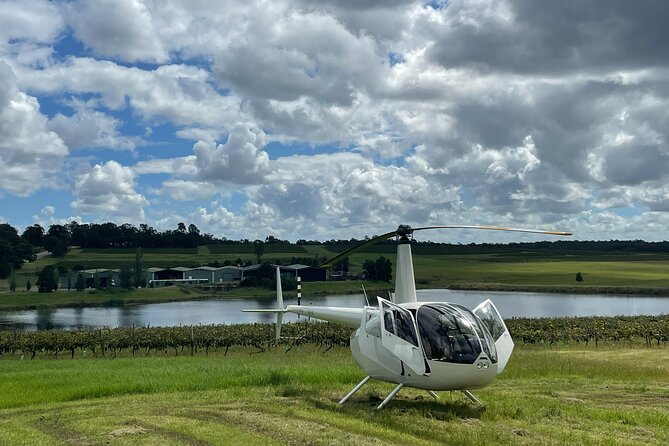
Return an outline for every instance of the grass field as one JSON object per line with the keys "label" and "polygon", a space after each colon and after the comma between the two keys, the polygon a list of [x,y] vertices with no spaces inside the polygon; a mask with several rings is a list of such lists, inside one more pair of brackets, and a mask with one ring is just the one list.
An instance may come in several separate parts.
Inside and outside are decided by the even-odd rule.
{"label": "grass field", "polygon": [[[669,258],[667,254],[599,253],[579,253],[572,255],[566,253],[528,252],[529,253],[428,255],[414,255],[415,272],[418,288],[441,288],[456,284],[495,284],[533,286],[577,286],[575,278],[580,271],[584,278],[583,285],[598,287],[663,288],[662,294],[669,295]],[[34,288],[38,272],[46,265],[60,265],[70,269],[76,265],[92,268],[116,268],[133,265],[135,255],[133,250],[89,250],[73,249],[64,259],[45,258],[26,265],[17,272],[17,290],[25,290],[25,280],[31,280]],[[253,253],[212,253],[209,246],[201,246],[197,249],[153,250],[144,251],[144,267],[193,266],[217,261],[256,260]],[[309,245],[304,247],[305,253],[287,252],[266,253],[263,260],[288,262],[295,256],[324,258],[333,254],[323,246]],[[382,255],[395,261],[395,253],[380,252],[358,253],[350,257],[351,272],[361,272],[361,266],[366,259],[375,259]],[[0,280],[0,292],[8,289],[7,280]],[[357,283],[354,289],[361,289]]]}
{"label": "grass field", "polygon": [[232,349],[228,355],[166,356],[143,357],[22,360],[16,356],[0,358],[0,444],[69,445],[108,444],[114,445],[301,444],[370,444],[535,445],[539,444],[658,445],[669,444],[669,348],[629,348],[620,344],[596,348],[573,347],[554,350],[537,347],[518,347],[504,373],[490,386],[474,393],[487,405],[483,409],[469,402],[458,393],[442,392],[440,400],[432,400],[425,392],[406,388],[382,411],[372,410],[392,388],[392,384],[371,382],[342,407],[336,401],[364,376],[354,363],[348,349],[338,348],[322,353],[309,346],[286,354],[279,348],[253,355],[249,349]]}
{"label": "grass field", "polygon": [[[151,303],[218,298],[272,298],[277,294],[274,290],[259,287],[239,288],[229,291],[212,293],[195,291],[184,287],[171,286],[156,288],[134,289],[130,291],[112,288],[108,290],[93,290],[89,291],[61,290],[50,293],[39,293],[34,290],[30,292],[20,291],[13,293],[6,292],[0,293],[0,310],[7,309],[32,309],[42,306],[63,307],[106,306],[120,306],[141,303]],[[340,294],[361,293],[363,284],[370,295],[374,293],[385,295],[392,285],[384,282],[362,281],[316,282],[305,283],[303,287],[305,297],[316,294]],[[291,298],[296,296],[296,290],[284,291],[284,296]]]}

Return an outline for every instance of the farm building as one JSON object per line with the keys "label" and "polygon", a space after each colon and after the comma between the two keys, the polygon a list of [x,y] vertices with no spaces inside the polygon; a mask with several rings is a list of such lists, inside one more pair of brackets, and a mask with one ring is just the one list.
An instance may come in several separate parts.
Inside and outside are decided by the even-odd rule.
{"label": "farm building", "polygon": [[196,279],[205,280],[209,283],[214,283],[236,281],[241,280],[241,268],[234,266],[215,267],[207,266],[201,266],[199,267],[193,268],[186,272],[185,275],[187,279]]}
{"label": "farm building", "polygon": [[96,286],[96,280],[100,287],[118,286],[120,283],[118,269],[110,269],[99,268],[95,269],[89,269],[77,271],[73,271],[59,276],[59,288],[63,289],[70,288],[75,288],[77,277],[81,275],[84,279],[86,288],[92,288]]}
{"label": "farm building", "polygon": [[[282,277],[294,279],[299,276],[302,281],[326,281],[326,270],[322,268],[299,264],[285,266],[272,264],[272,268],[279,266]],[[242,272],[241,281],[246,277],[251,277],[255,275],[261,265],[257,264],[244,267],[241,268]]]}
{"label": "farm building", "polygon": [[326,270],[322,268],[300,264],[294,264],[287,266],[280,266],[282,277],[288,277],[295,278],[299,276],[301,280],[306,282],[315,281],[326,281]]}
{"label": "farm building", "polygon": [[193,268],[180,267],[166,268],[151,268],[147,269],[147,285],[152,287],[172,285],[180,283],[193,284],[216,283],[241,280],[242,275],[241,268],[234,266],[227,266],[218,268],[207,266],[202,266]]}

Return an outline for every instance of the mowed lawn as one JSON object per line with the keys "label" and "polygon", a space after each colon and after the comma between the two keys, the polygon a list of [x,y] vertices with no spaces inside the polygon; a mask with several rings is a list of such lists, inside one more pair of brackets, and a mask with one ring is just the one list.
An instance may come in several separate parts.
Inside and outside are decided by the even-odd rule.
{"label": "mowed lawn", "polygon": [[373,409],[394,386],[376,382],[368,384],[346,404],[340,407],[336,402],[363,377],[346,348],[336,348],[324,353],[310,346],[285,353],[282,347],[254,355],[252,349],[234,349],[226,357],[217,352],[206,355],[108,358],[51,359],[42,357],[31,361],[14,356],[0,358],[0,444],[69,445],[108,444],[115,445],[302,444],[398,444],[507,445],[566,444],[630,445],[669,444],[669,347],[646,349],[620,344],[594,348],[577,346],[548,349],[541,347],[517,347],[506,370],[491,386],[475,392],[486,405],[481,409],[457,393],[443,392],[436,402],[424,391],[405,389],[382,412]]}

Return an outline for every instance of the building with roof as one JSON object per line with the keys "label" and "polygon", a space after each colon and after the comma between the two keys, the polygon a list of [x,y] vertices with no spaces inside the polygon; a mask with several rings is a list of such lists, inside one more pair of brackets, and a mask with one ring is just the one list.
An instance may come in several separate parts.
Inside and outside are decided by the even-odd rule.
{"label": "building with roof", "polygon": [[242,273],[241,268],[234,266],[215,267],[205,266],[191,268],[183,267],[161,268],[147,268],[147,285],[151,287],[174,285],[175,284],[195,284],[218,283],[234,281],[240,281],[242,277]]}
{"label": "building with roof", "polygon": [[[282,277],[295,279],[299,276],[302,281],[326,281],[327,277],[326,270],[322,268],[318,267],[299,264],[288,265],[288,266],[272,264],[272,268],[274,269],[279,266]],[[256,264],[240,268],[242,271],[241,281],[246,277],[254,277],[261,266],[260,264]]]}
{"label": "building with roof", "polygon": [[82,276],[84,278],[85,288],[93,288],[97,286],[104,288],[114,286],[120,286],[120,281],[119,277],[120,269],[115,269],[98,268],[94,269],[88,269],[76,271],[72,271],[65,274],[59,275],[59,288],[65,289],[70,288],[75,288],[76,283],[78,276]]}

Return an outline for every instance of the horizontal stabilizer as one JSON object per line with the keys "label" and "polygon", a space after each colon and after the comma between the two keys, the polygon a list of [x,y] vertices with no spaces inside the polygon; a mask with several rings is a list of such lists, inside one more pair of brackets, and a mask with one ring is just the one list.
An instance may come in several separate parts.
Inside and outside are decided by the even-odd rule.
{"label": "horizontal stabilizer", "polygon": [[289,312],[285,309],[243,309],[242,312],[247,312],[266,313],[285,313]]}

